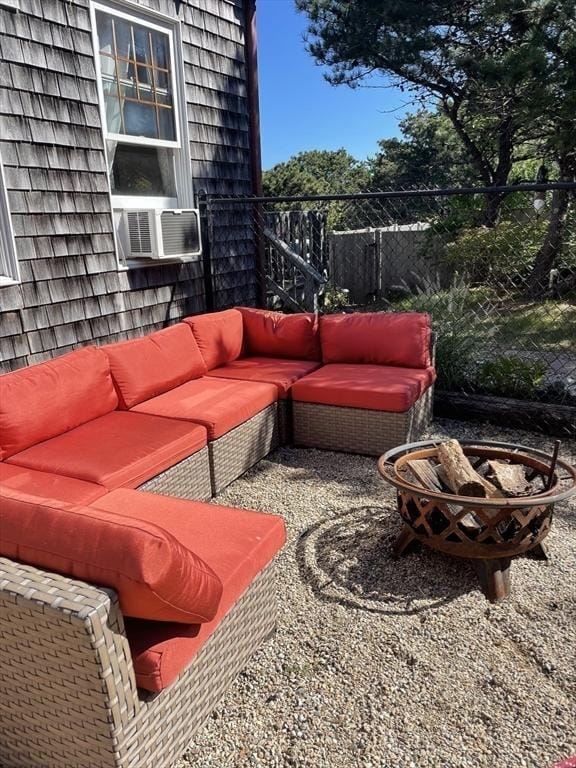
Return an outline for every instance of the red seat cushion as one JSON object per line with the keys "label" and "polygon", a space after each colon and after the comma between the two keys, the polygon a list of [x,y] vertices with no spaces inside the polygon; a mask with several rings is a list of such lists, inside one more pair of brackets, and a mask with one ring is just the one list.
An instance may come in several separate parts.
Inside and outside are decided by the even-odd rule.
{"label": "red seat cushion", "polygon": [[277,387],[280,398],[286,398],[292,384],[299,379],[315,370],[320,366],[319,362],[303,360],[282,359],[267,357],[249,357],[238,359],[224,366],[212,370],[208,375],[212,377],[265,382],[273,384]]}
{"label": "red seat cushion", "polygon": [[154,414],[158,416],[191,421],[203,425],[207,430],[209,440],[217,439],[249,419],[264,408],[278,400],[277,388],[272,384],[256,382],[234,381],[210,377],[204,377],[186,383],[172,390],[136,406],[130,413]]}
{"label": "red seat cushion", "polygon": [[323,363],[354,363],[399,366],[411,368],[426,368],[431,365],[430,352],[431,329],[429,315],[421,313],[360,313],[324,316],[320,318],[320,333]]}
{"label": "red seat cushion", "polygon": [[204,428],[188,422],[161,418],[132,412],[116,411],[81,426],[72,431],[43,442],[11,457],[9,462],[41,471],[64,475],[103,485],[108,489],[123,487],[135,487],[206,446],[206,432]]}
{"label": "red seat cushion", "polygon": [[[222,582],[223,592],[217,615],[212,622],[194,626],[136,621],[127,622],[127,631],[138,685],[152,691],[158,691],[170,684],[196,654],[230,608],[258,574],[282,547],[286,539],[284,521],[278,516],[208,504],[165,498],[162,510],[162,527],[176,537],[184,546],[189,547],[212,568]],[[153,496],[141,492],[121,490],[113,492],[95,502],[94,506],[107,510],[120,509],[125,516],[134,516],[139,520],[154,521],[157,514],[157,505]]]}
{"label": "red seat cushion", "polygon": [[17,453],[30,446],[65,432],[116,409],[118,402],[106,355],[101,350],[94,347],[86,347],[52,360],[25,368],[0,376],[0,460]]}
{"label": "red seat cushion", "polygon": [[44,498],[48,498],[80,504],[87,504],[106,493],[107,489],[100,485],[61,475],[43,472],[0,461],[0,489],[4,488],[13,491],[17,491]]}
{"label": "red seat cushion", "polygon": [[297,401],[392,412],[406,412],[433,382],[435,377],[434,368],[414,369],[388,366],[335,364],[325,366],[295,383],[292,388],[292,398]]}
{"label": "red seat cushion", "polygon": [[102,347],[108,358],[113,379],[117,388],[121,407],[128,409],[141,402],[175,387],[184,382],[203,375],[206,371],[206,367],[189,325],[184,322],[140,338]]}
{"label": "red seat cushion", "polygon": [[243,340],[243,325],[241,313],[236,308],[224,311],[189,317],[184,319],[190,326],[208,370],[225,364],[238,358],[242,352]]}
{"label": "red seat cushion", "polygon": [[318,322],[317,316],[312,313],[303,313],[288,315],[278,312],[249,308],[240,307],[244,324],[244,334],[245,354],[250,355],[320,361],[321,355]]}
{"label": "red seat cushion", "polygon": [[[0,535],[0,554],[43,568],[114,589],[118,592],[121,609],[125,615],[160,621],[194,623],[211,621],[217,613],[222,592],[222,581],[202,559],[162,526],[163,512],[166,501],[163,497],[151,494],[146,508],[156,512],[140,519],[135,508],[124,516],[122,504],[110,505],[108,510],[48,499],[42,499],[3,487],[0,497],[2,508],[2,523]],[[103,502],[105,495],[97,503]]]}

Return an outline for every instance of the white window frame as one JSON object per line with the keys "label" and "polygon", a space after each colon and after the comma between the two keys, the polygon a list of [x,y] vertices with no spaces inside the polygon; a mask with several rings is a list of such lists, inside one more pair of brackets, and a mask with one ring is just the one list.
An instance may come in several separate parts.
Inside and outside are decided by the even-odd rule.
{"label": "white window frame", "polygon": [[0,246],[2,257],[0,264],[0,287],[10,285],[14,285],[21,282],[21,278],[9,205],[2,158],[0,156]]}
{"label": "white window frame", "polygon": [[[111,204],[113,209],[174,208],[192,208],[194,197],[191,175],[191,164],[186,115],[186,98],[184,82],[181,24],[178,19],[127,1],[112,0],[108,2],[90,2],[90,10],[94,55],[101,122],[107,163]],[[171,61],[171,80],[173,99],[173,113],[176,137],[176,141],[170,141],[108,132],[99,51],[99,44],[96,17],[97,11],[158,31],[168,36]],[[174,150],[174,165],[176,197],[160,197],[139,195],[117,195],[112,193],[107,141],[114,141],[119,143],[152,147],[162,147]],[[127,266],[143,266],[140,262]],[[119,263],[122,268],[127,265]]]}

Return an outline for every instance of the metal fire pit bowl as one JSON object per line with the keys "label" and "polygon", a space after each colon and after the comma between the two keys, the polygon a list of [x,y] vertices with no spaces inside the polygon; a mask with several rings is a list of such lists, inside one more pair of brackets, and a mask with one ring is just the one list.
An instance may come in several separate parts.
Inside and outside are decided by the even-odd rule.
{"label": "metal fire pit bowl", "polygon": [[528,478],[539,490],[531,495],[512,498],[477,498],[430,490],[409,480],[407,462],[416,459],[435,459],[440,441],[427,441],[399,446],[380,457],[377,467],[383,478],[397,489],[398,510],[405,524],[394,546],[394,556],[399,557],[417,542],[451,555],[473,559],[484,593],[492,601],[508,596],[510,580],[510,558],[526,552],[540,559],[548,559],[542,542],[550,530],[555,503],[566,499],[576,491],[576,467],[562,460],[557,460],[551,486],[547,488],[553,458],[546,453],[526,446],[494,442],[461,442],[462,449],[478,472],[488,459],[497,459],[524,466]]}

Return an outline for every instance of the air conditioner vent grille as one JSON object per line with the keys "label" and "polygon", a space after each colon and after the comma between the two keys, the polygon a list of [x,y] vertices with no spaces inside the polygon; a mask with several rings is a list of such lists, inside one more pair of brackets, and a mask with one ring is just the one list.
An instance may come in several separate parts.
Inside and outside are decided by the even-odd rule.
{"label": "air conditioner vent grille", "polygon": [[163,249],[166,256],[197,253],[200,248],[198,221],[197,211],[193,210],[184,210],[175,214],[170,211],[163,211],[161,218],[161,225]]}
{"label": "air conditioner vent grille", "polygon": [[152,251],[152,243],[149,211],[127,211],[128,230],[130,245],[130,249],[133,254],[150,254]]}

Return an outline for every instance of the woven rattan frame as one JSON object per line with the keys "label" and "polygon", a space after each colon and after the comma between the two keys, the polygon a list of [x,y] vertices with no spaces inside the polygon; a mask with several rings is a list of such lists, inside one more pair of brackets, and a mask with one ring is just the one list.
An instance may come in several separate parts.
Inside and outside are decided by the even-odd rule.
{"label": "woven rattan frame", "polygon": [[209,443],[211,476],[212,480],[212,491],[215,495],[279,445],[279,435],[277,411],[277,403],[273,403],[245,422],[218,439]]}
{"label": "woven rattan frame", "polygon": [[152,478],[139,487],[139,490],[181,498],[205,500],[210,498],[212,493],[210,472],[209,453],[208,448],[205,447],[162,473]]}
{"label": "woven rattan frame", "polygon": [[173,684],[156,695],[138,693],[122,617],[114,592],[0,558],[0,764],[6,768],[162,768],[175,760],[253,652],[272,631],[275,623],[275,595],[272,565],[268,566],[254,581],[221,622],[190,665]]}
{"label": "woven rattan frame", "polygon": [[290,445],[293,441],[292,416],[292,401],[289,399],[282,399],[278,401],[278,419],[279,441],[280,445]]}
{"label": "woven rattan frame", "polygon": [[415,440],[420,436],[431,420],[432,388],[430,387],[424,394],[406,413],[395,413],[293,401],[294,443],[300,446],[378,456],[396,445]]}

